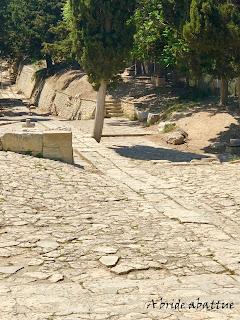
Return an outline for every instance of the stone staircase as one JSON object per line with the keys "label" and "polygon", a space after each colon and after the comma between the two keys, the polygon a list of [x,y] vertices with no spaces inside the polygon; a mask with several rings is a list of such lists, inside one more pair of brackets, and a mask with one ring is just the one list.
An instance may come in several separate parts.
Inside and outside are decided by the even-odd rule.
{"label": "stone staircase", "polygon": [[106,109],[106,118],[121,117],[123,117],[123,113],[120,101],[110,100],[111,101],[106,101],[105,105]]}

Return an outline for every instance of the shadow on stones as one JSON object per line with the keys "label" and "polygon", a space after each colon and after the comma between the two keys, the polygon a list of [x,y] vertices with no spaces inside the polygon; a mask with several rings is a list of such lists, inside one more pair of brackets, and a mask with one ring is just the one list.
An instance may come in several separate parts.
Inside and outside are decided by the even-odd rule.
{"label": "shadow on stones", "polygon": [[[40,118],[39,115],[34,113],[30,116],[28,112],[19,112],[5,111],[4,113],[4,111],[0,113],[0,121],[2,122],[6,121],[4,122],[12,121],[23,122],[27,121],[25,117],[31,118],[31,122],[38,122],[45,121],[49,121],[52,119],[47,118],[43,118],[49,116],[49,114],[42,114]],[[21,118],[18,118],[19,117]],[[23,117],[25,118],[22,118]]]}
{"label": "shadow on stones", "polygon": [[167,160],[171,162],[189,162],[192,160],[200,160],[204,158],[209,158],[208,156],[192,153],[179,151],[177,150],[160,148],[156,148],[148,146],[140,145],[130,146],[132,147],[124,146],[120,146],[112,147],[111,149],[113,150],[121,156],[128,158],[139,160],[151,161],[152,160]]}
{"label": "shadow on stones", "polygon": [[76,168],[83,170],[85,170],[84,166],[83,166],[79,164],[75,164],[74,162],[73,166]]}
{"label": "shadow on stones", "polygon": [[20,107],[27,106],[27,103],[25,103],[20,99],[3,98],[1,98],[0,101],[0,108],[4,108],[5,107],[9,108]]}
{"label": "shadow on stones", "polygon": [[[231,139],[240,139],[240,118],[236,118],[239,124],[232,123],[231,125],[224,130],[218,133],[217,137],[209,140],[209,145],[201,150],[205,151],[204,152],[216,154],[218,158],[222,161],[228,160],[226,146],[230,145],[229,144]],[[215,143],[219,143],[219,147],[216,149],[212,148]],[[239,152],[240,154],[240,149]]]}

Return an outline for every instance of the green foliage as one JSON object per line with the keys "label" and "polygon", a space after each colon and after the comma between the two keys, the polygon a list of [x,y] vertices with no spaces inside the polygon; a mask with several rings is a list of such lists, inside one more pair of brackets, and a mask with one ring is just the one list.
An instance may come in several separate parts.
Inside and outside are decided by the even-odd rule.
{"label": "green foliage", "polygon": [[135,9],[135,0],[86,0],[70,0],[73,20],[73,33],[75,48],[79,62],[84,68],[91,82],[98,87],[101,81],[105,80],[108,81],[114,79],[117,74],[123,69],[129,56],[129,52],[132,47],[134,30],[133,25],[129,21]]}
{"label": "green foliage", "polygon": [[0,43],[0,56],[4,56],[6,52],[6,41],[7,37],[6,32],[6,28],[7,16],[6,16],[8,1],[6,0],[1,0],[0,7]]}
{"label": "green foliage", "polygon": [[186,111],[189,107],[190,106],[186,103],[174,103],[173,105],[167,106],[166,105],[166,109],[161,112],[161,120],[166,121],[166,120],[170,120],[173,113],[178,112]]}
{"label": "green foliage", "polygon": [[235,75],[237,66],[239,63],[239,51],[240,31],[239,8],[230,1],[221,1],[217,2],[213,0],[192,0],[190,15],[190,21],[184,25],[184,36],[191,50],[190,49],[189,59],[192,70],[196,73],[206,72],[222,78],[230,79]]}
{"label": "green foliage", "polygon": [[14,57],[29,57],[35,59],[39,59],[43,57],[43,53],[42,51],[44,42],[52,42],[53,37],[50,31],[61,19],[62,15],[61,8],[65,0],[9,0],[6,10],[6,16],[7,22],[5,26],[5,32],[7,36],[5,40],[6,48],[6,55]]}
{"label": "green foliage", "polygon": [[[110,0],[1,0],[0,9],[0,56],[23,59],[27,57],[34,61],[51,56],[55,62],[70,61],[76,58],[84,68],[88,75],[90,80],[97,88],[102,80],[114,81],[119,73],[132,58],[142,62],[155,63],[165,70],[181,69],[185,74],[198,80],[205,74],[226,79],[230,79],[240,74],[240,14],[239,1],[233,0]],[[132,56],[128,55],[131,50]]]}
{"label": "green foliage", "polygon": [[63,61],[67,62],[71,62],[74,60],[73,41],[73,37],[71,32],[72,28],[72,17],[70,9],[70,4],[68,0],[64,5],[62,11],[62,19],[55,25],[48,30],[51,35],[51,42],[44,42],[43,52],[53,57],[54,61],[58,63]]}
{"label": "green foliage", "polygon": [[170,124],[166,124],[164,128],[164,131],[162,132],[167,133],[174,131],[176,128],[176,124],[174,123],[168,123]]}
{"label": "green foliage", "polygon": [[173,27],[179,31],[179,33],[181,33],[183,25],[184,25],[186,21],[189,17],[191,0],[180,0],[182,1],[176,0],[161,0],[163,10],[164,18],[167,24]]}
{"label": "green foliage", "polygon": [[187,52],[188,52],[188,47],[177,31],[171,27],[166,27],[162,35],[165,40],[166,43],[163,50],[162,55],[162,60],[165,66],[168,67],[175,66],[175,67],[180,65],[181,63],[182,56]]}
{"label": "green foliage", "polygon": [[134,20],[136,27],[137,31],[134,38],[134,49],[133,53],[134,57],[140,60],[147,61],[162,60],[158,58],[160,57],[163,50],[165,43],[163,38],[162,40],[162,34],[165,29],[163,18],[162,5],[158,0],[141,0],[135,13]]}
{"label": "green foliage", "polygon": [[186,13],[186,1],[181,1],[180,5],[179,1],[167,0],[140,0],[134,18],[137,31],[135,35],[135,42],[133,54],[134,58],[139,60],[155,62],[164,67],[171,67],[176,65],[182,52],[186,50],[185,42],[182,38],[181,26],[183,17]]}

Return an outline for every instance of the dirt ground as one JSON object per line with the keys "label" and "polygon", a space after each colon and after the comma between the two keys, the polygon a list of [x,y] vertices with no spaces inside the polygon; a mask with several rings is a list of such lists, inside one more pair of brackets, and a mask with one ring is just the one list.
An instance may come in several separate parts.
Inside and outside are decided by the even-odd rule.
{"label": "dirt ground", "polygon": [[[188,133],[188,141],[183,145],[177,146],[173,146],[173,148],[183,151],[202,152],[211,152],[211,145],[216,142],[224,142],[228,143],[231,138],[240,138],[240,132],[239,119],[237,115],[234,115],[225,110],[212,109],[212,110],[201,111],[197,112],[191,112],[186,116],[179,119],[175,121],[176,125]],[[166,141],[165,143],[166,134],[158,134],[158,125],[150,127],[151,131],[155,131],[156,135],[149,136],[148,139],[157,143],[167,145]]]}
{"label": "dirt ground", "polygon": [[217,95],[198,96],[199,92],[195,92],[193,89],[182,87],[177,88],[173,87],[169,84],[165,87],[156,87],[152,85],[149,79],[144,79],[140,77],[135,79],[126,79],[109,93],[114,97],[118,99],[123,98],[133,100],[143,105],[140,109],[153,113],[159,113],[163,121],[174,121],[176,125],[188,133],[188,141],[183,145],[178,146],[170,145],[165,142],[166,138],[166,134],[159,134],[157,125],[145,128],[146,132],[157,133],[146,137],[156,144],[172,148],[181,151],[204,153],[222,153],[211,146],[214,144],[220,142],[228,144],[231,138],[240,138],[240,112],[236,97],[229,96],[228,107],[219,107]]}

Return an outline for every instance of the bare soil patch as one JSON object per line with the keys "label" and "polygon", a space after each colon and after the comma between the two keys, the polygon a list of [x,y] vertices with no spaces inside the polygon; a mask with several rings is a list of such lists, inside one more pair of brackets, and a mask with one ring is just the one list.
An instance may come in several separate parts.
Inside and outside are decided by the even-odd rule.
{"label": "bare soil patch", "polygon": [[[175,149],[183,151],[202,152],[211,152],[211,145],[216,142],[223,142],[228,143],[231,138],[240,138],[240,134],[239,117],[226,111],[219,111],[217,108],[212,110],[195,112],[179,119],[175,121],[176,125],[188,133],[188,140],[185,144],[178,146],[171,146]],[[165,142],[166,134],[158,134],[158,125],[150,127],[151,131],[156,131],[156,134],[147,138],[158,144],[170,146]]]}

